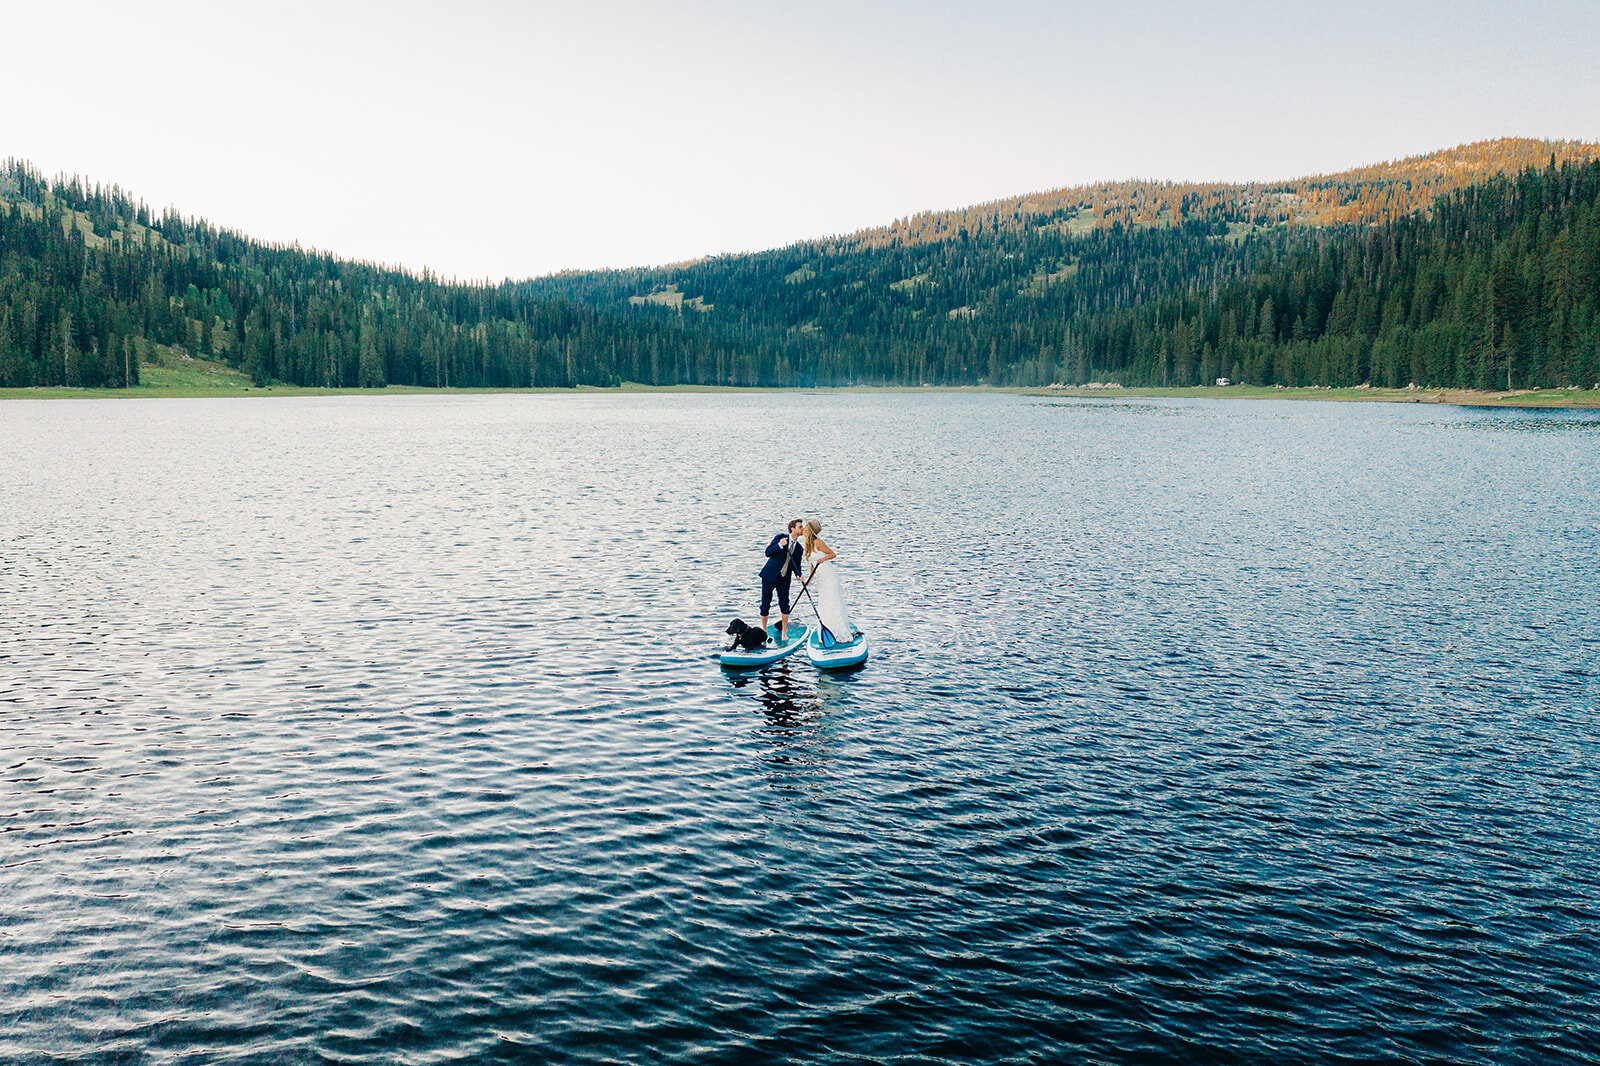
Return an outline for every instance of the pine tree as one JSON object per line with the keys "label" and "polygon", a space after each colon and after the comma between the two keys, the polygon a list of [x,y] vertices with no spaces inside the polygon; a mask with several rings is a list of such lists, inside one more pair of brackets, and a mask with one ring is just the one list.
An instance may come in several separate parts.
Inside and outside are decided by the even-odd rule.
{"label": "pine tree", "polygon": [[358,386],[362,388],[384,388],[386,384],[383,364],[378,354],[376,328],[370,306],[364,313],[360,329],[359,346],[359,355]]}
{"label": "pine tree", "polygon": [[56,330],[62,369],[62,386],[71,387],[71,366],[73,359],[74,349],[72,336],[73,324],[71,312],[63,309]]}

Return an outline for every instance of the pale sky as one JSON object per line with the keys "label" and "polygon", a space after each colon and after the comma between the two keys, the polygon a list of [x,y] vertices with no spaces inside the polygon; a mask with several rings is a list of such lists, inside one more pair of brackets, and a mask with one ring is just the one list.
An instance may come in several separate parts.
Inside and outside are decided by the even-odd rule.
{"label": "pale sky", "polygon": [[1600,1],[1227,3],[815,0],[807,3],[457,0],[450,3],[279,0],[269,5],[161,0],[73,3],[0,0],[0,154],[101,182],[253,236],[461,278],[521,278],[568,268],[650,265],[852,231],[915,213],[1103,179],[1274,179],[1345,168],[1499,135],[1600,140]]}

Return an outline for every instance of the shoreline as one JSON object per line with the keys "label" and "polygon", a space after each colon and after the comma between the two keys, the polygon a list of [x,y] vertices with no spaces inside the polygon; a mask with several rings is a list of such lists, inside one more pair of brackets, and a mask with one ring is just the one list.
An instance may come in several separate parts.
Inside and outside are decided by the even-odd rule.
{"label": "shoreline", "polygon": [[1231,385],[1225,386],[1095,388],[1079,386],[1006,389],[1028,395],[1106,398],[1119,397],[1146,398],[1265,399],[1315,400],[1334,402],[1378,402],[1494,408],[1553,409],[1600,409],[1600,390],[1563,388],[1498,390],[1427,388],[1381,388],[1369,386],[1338,387],[1312,386],[1305,387]]}
{"label": "shoreline", "polygon": [[391,386],[379,389],[306,387],[287,385],[262,386],[229,384],[211,386],[150,384],[118,389],[47,386],[0,389],[0,400],[256,398],[295,397],[526,394],[555,395],[607,395],[665,393],[721,393],[834,392],[898,394],[945,393],[984,393],[1099,400],[1161,398],[1252,400],[1275,399],[1303,401],[1419,403],[1465,407],[1543,409],[1600,409],[1600,389],[1489,390],[1298,387],[1254,386],[1133,387],[905,386],[741,386],[685,385],[657,386],[626,382],[616,389],[592,386],[531,388],[446,388]]}

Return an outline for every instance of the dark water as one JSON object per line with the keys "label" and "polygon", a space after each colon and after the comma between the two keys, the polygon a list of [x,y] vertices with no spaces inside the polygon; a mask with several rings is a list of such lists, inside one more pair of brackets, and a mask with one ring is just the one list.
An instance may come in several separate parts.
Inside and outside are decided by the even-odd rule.
{"label": "dark water", "polygon": [[[1069,403],[1019,397],[917,395],[577,396],[0,404],[0,1060],[136,1062],[1352,1061],[1599,1062],[1600,954],[1600,419],[1587,414],[1479,413],[1422,406],[1246,402]],[[876,650],[861,673],[822,678],[803,661],[732,679],[709,660],[729,616],[752,617],[761,546],[792,514],[819,515],[841,556],[848,600]]]}

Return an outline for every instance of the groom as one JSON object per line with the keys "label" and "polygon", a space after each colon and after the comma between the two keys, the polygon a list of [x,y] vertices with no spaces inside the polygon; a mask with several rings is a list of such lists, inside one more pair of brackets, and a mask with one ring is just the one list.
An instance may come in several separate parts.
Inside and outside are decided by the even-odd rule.
{"label": "groom", "polygon": [[766,631],[773,593],[777,593],[781,613],[779,639],[786,640],[790,613],[790,582],[792,575],[800,570],[803,562],[803,549],[800,538],[804,525],[803,520],[796,518],[787,525],[787,533],[781,533],[773,537],[766,550],[767,561],[761,571],[762,588],[761,611],[761,627]]}

